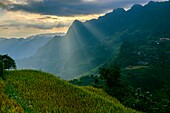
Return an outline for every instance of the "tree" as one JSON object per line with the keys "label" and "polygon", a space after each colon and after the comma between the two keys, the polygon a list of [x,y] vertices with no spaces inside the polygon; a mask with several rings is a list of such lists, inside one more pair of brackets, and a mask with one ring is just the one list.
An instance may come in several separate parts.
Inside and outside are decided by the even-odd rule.
{"label": "tree", "polygon": [[112,66],[107,68],[101,68],[99,69],[100,77],[104,79],[106,84],[105,83],[106,87],[104,87],[105,92],[110,95],[117,98],[119,101],[123,102],[126,96],[127,97],[131,92],[130,88],[131,90],[131,88],[120,79],[121,75],[121,71],[120,66],[119,68],[116,64],[116,66]]}
{"label": "tree", "polygon": [[119,79],[121,75],[120,72],[121,72],[119,67],[117,66],[113,66],[115,67],[104,68],[100,68],[99,70],[100,76],[106,80],[106,85],[110,88],[117,84],[118,80]]}
{"label": "tree", "polygon": [[3,62],[4,66],[4,69],[16,69],[16,63],[15,62],[10,56],[6,55],[0,55],[0,61]]}
{"label": "tree", "polygon": [[0,77],[3,77],[4,71],[4,64],[1,60],[0,62]]}

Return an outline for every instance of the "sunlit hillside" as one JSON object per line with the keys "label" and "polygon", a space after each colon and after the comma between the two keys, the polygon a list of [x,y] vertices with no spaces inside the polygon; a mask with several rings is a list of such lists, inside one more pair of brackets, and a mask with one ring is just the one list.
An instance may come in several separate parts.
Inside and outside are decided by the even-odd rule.
{"label": "sunlit hillside", "polygon": [[121,104],[115,99],[111,97],[106,94],[101,90],[96,89],[89,87],[80,87],[72,85],[50,74],[37,71],[26,70],[22,70],[20,71],[9,71],[5,72],[5,80],[0,79],[0,88],[1,86],[0,95],[0,111],[5,112],[29,112],[27,113],[41,112],[45,113],[46,112],[53,112],[66,113],[64,112],[77,113],[85,112],[88,113],[102,113],[106,112],[115,113],[136,113],[136,111],[125,107]]}

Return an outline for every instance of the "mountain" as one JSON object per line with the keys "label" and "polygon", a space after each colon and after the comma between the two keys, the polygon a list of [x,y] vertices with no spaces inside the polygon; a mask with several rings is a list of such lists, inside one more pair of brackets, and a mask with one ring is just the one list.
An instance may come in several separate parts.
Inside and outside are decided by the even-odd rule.
{"label": "mountain", "polygon": [[23,39],[25,38],[18,38],[20,39],[15,38],[9,39],[4,38],[0,38],[0,53],[3,54],[9,54],[12,58],[16,59],[20,59],[24,58],[29,57],[35,54],[39,48],[43,46],[57,34],[39,34],[41,35],[30,36],[30,37]]}
{"label": "mountain", "polygon": [[90,87],[80,87],[72,85],[65,81],[58,78],[53,75],[46,73],[38,71],[24,70],[20,71],[14,70],[16,71],[6,71],[4,77],[5,75],[5,80],[0,79],[0,112],[26,112],[31,113],[44,112],[69,113],[81,113],[79,112],[96,113],[112,112],[121,113],[138,113],[138,112],[129,108],[124,107],[119,101],[114,98],[111,97],[104,92],[104,91]]}
{"label": "mountain", "polygon": [[[65,79],[70,79],[83,73],[99,65],[107,59],[107,57],[111,56],[112,53],[108,52],[111,50],[110,45],[105,45],[101,43],[98,39],[93,38],[89,35],[93,35],[91,33],[87,34],[88,32],[81,22],[77,21],[75,21],[65,37],[59,37],[61,38],[56,37],[51,40],[41,48],[39,49],[35,55],[29,58],[24,59],[16,61],[19,68],[31,68],[41,70],[52,73],[61,77]],[[86,36],[80,37],[77,35],[81,35],[81,31],[77,30],[77,32],[73,31],[74,28],[81,29],[79,30],[84,29],[83,32],[87,32]],[[102,55],[98,54],[103,53]],[[103,56],[104,53],[105,56]]]}
{"label": "mountain", "polygon": [[133,42],[143,40],[145,37],[146,41],[150,39],[148,38],[159,35],[159,37],[165,37],[164,34],[168,34],[170,31],[170,22],[169,24],[170,16],[170,1],[162,2],[154,2],[152,1],[144,6],[140,5],[136,5],[132,6],[129,10],[125,11],[125,10],[121,8],[113,10],[113,12],[109,13],[104,16],[84,22],[82,22],[75,20],[64,37],[62,38],[54,38],[47,43],[37,51],[35,55],[29,58],[17,61],[19,68],[30,68],[37,69],[49,72],[58,75],[62,78],[67,79],[72,79],[79,76],[84,73],[93,69],[99,66],[109,59],[115,56],[119,51],[121,44],[125,41]]}

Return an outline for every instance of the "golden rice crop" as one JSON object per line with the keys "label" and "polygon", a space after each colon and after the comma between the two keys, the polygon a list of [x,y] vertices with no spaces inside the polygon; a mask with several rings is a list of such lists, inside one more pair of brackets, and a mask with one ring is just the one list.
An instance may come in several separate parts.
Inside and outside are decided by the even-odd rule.
{"label": "golden rice crop", "polygon": [[7,83],[14,87],[18,92],[18,94],[22,100],[26,103],[27,107],[35,112],[40,112],[44,113],[48,112],[65,113],[114,113],[136,113],[137,111],[130,109],[125,107],[116,100],[108,96],[103,92],[96,95],[97,89],[87,88],[86,89],[75,86],[50,74],[38,71],[26,70],[22,70],[18,71],[16,70],[14,71],[9,71],[5,73],[6,84]]}
{"label": "golden rice crop", "polygon": [[24,111],[22,107],[14,100],[9,98],[5,92],[5,85],[3,81],[2,80],[1,78],[0,80],[0,113],[24,113]]}

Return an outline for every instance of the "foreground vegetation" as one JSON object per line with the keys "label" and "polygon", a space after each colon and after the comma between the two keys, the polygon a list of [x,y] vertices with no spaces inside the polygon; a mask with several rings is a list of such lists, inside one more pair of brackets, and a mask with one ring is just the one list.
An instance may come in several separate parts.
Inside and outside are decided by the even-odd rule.
{"label": "foreground vegetation", "polygon": [[[5,110],[7,109],[18,110],[20,111],[12,111],[15,112],[30,112],[28,113],[35,112],[60,112],[62,113],[67,112],[74,113],[87,112],[91,113],[95,112],[98,113],[109,112],[124,113],[122,112],[129,113],[136,113],[136,111],[125,107],[118,101],[115,99],[109,96],[104,92],[101,90],[89,87],[80,87],[72,85],[50,74],[37,71],[25,70],[18,71],[16,70],[14,71],[5,71],[4,76],[4,80],[0,79],[1,92],[0,95],[2,104],[0,104],[1,112],[4,112],[4,108]],[[10,105],[16,107],[9,107]],[[4,97],[6,98],[4,101]]]}
{"label": "foreground vegetation", "polygon": [[5,84],[0,77],[0,113],[9,113],[7,112],[14,113],[18,113],[16,112],[24,113],[24,111],[22,107],[13,99],[8,96],[5,91]]}

